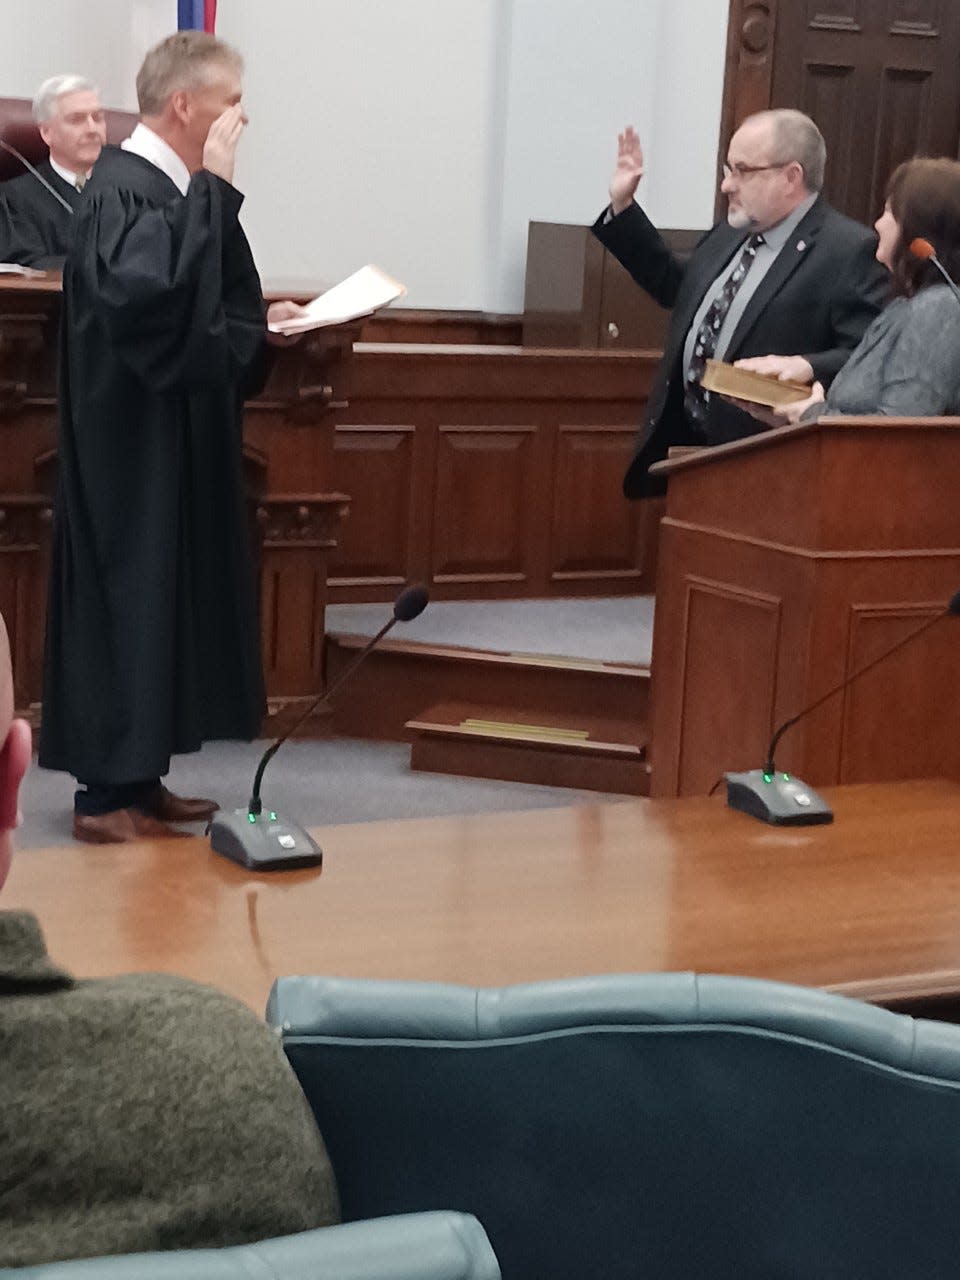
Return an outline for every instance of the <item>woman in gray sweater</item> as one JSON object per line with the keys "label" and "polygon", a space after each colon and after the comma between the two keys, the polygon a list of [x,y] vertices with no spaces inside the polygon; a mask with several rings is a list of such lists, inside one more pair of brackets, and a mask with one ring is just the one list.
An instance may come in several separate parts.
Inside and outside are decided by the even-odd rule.
{"label": "woman in gray sweater", "polygon": [[770,426],[781,426],[825,414],[915,416],[960,415],[960,302],[933,264],[910,253],[911,242],[921,237],[933,245],[947,272],[956,280],[960,274],[960,162],[943,158],[916,158],[899,165],[888,183],[884,210],[875,224],[879,239],[876,257],[892,274],[892,299],[873,322],[826,394],[820,383],[815,383],[810,398],[773,410],[737,402]]}

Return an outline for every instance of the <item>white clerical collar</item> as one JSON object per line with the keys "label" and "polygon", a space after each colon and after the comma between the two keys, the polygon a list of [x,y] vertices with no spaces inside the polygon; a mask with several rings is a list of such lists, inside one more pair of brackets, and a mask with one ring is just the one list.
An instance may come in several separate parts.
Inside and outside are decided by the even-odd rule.
{"label": "white clerical collar", "polygon": [[[67,169],[56,161],[51,155],[49,158],[49,162],[53,170],[71,187],[76,187],[80,175]],[[89,177],[89,173],[83,175],[84,181]]]}
{"label": "white clerical collar", "polygon": [[182,159],[167,142],[141,122],[137,124],[131,136],[121,143],[121,148],[145,159],[163,172],[171,179],[182,195],[186,195],[190,180],[190,173]]}

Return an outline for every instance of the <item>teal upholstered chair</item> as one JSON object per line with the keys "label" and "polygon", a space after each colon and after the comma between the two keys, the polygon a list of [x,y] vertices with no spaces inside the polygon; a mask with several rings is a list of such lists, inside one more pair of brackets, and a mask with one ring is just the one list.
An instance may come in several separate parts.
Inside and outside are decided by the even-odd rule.
{"label": "teal upholstered chair", "polygon": [[18,1269],[0,1269],[0,1276],[17,1280],[219,1280],[499,1280],[499,1270],[482,1228],[471,1216],[455,1213],[435,1212],[332,1227],[233,1248],[184,1250],[71,1261]]}
{"label": "teal upholstered chair", "polygon": [[268,1010],[316,1114],[335,1167],[346,1220],[453,1203],[476,1215],[488,1233],[506,1280],[636,1280],[641,1277],[917,1279],[960,1275],[960,1027],[912,1019],[816,991],[754,980],[678,974],[577,979],[501,989],[287,977],[276,983]]}

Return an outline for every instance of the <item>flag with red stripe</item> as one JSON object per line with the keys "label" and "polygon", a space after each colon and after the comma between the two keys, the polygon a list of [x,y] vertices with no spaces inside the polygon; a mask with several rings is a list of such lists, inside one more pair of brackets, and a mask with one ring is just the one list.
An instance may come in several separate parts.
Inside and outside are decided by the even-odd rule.
{"label": "flag with red stripe", "polygon": [[194,29],[214,33],[216,17],[217,0],[178,0],[178,30],[185,30]]}

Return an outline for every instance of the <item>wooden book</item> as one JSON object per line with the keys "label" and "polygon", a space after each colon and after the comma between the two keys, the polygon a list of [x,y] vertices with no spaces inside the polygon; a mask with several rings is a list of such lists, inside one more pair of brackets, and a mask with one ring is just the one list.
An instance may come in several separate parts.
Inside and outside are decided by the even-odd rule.
{"label": "wooden book", "polygon": [[707,359],[705,372],[701,380],[703,388],[711,392],[769,407],[775,407],[808,399],[812,390],[810,386],[792,381],[780,380],[773,376],[758,373],[724,362]]}

